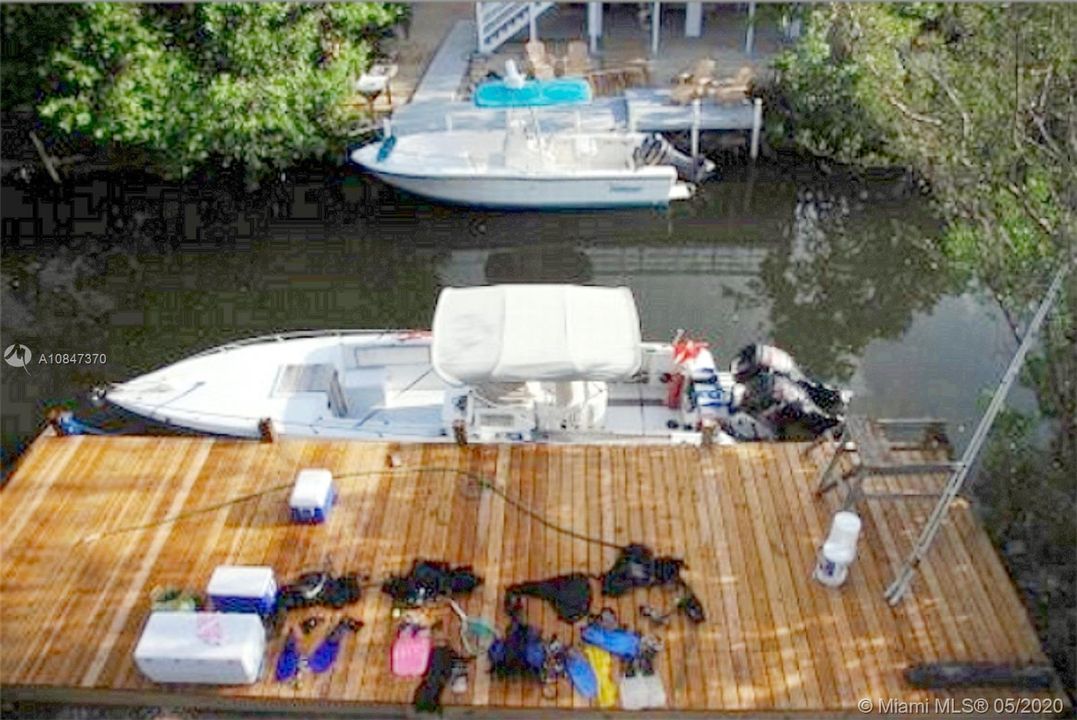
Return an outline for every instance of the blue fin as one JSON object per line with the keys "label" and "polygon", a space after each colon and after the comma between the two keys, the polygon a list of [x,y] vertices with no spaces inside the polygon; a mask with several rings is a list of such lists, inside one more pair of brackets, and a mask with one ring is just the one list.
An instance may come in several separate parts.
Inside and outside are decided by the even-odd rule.
{"label": "blue fin", "polygon": [[338,655],[341,640],[340,633],[335,632],[331,632],[317,647],[307,660],[308,667],[315,673],[322,673],[329,669],[335,661]]}
{"label": "blue fin", "polygon": [[591,665],[583,655],[574,650],[569,650],[565,656],[565,666],[566,672],[575,690],[584,698],[591,699],[598,694],[598,680]]}
{"label": "blue fin", "polygon": [[599,647],[620,658],[627,659],[633,659],[639,655],[640,647],[640,636],[632,631],[617,629],[606,629],[594,624],[585,627],[580,634],[584,642]]}
{"label": "blue fin", "polygon": [[277,660],[275,672],[275,677],[277,682],[283,682],[294,678],[298,673],[300,661],[300,655],[298,649],[298,644],[293,630],[289,632],[288,636]]}

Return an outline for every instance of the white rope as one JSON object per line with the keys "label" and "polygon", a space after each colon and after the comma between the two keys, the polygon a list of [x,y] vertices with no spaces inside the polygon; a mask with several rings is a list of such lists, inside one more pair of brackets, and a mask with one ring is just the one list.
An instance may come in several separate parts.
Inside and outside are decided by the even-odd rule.
{"label": "white rope", "polygon": [[884,595],[891,605],[896,605],[906,593],[920,562],[930,547],[952,502],[956,498],[968,476],[997,415],[1001,409],[1008,393],[1020,370],[1038,332],[1055,301],[1070,267],[1070,262],[1065,262],[1058,270],[993,396],[964,453],[958,467],[948,481],[939,500],[925,524],[913,549]]}

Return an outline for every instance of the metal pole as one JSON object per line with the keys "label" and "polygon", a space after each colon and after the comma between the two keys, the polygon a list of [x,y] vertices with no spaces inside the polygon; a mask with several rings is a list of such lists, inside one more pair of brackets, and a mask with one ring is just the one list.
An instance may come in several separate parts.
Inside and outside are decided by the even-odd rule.
{"label": "metal pole", "polygon": [[535,3],[528,3],[528,9],[529,31],[531,41],[537,40],[537,27],[535,7]]}
{"label": "metal pole", "polygon": [[748,56],[752,54],[754,42],[754,23],[756,4],[754,1],[749,3],[745,45],[745,52]]}
{"label": "metal pole", "polygon": [[919,564],[929,549],[950,506],[963,486],[1012,385],[1015,381],[1034,340],[1048,313],[1055,302],[1063,281],[1070,269],[1070,264],[1067,260],[1058,270],[1007,369],[969,443],[955,472],[951,477],[909,556],[891,584],[884,595],[891,605],[896,605],[906,593]]}
{"label": "metal pole", "polygon": [[652,56],[657,56],[659,44],[661,21],[661,3],[657,1],[652,3],[651,24],[651,50]]}
{"label": "metal pole", "polygon": [[699,153],[700,127],[701,121],[701,100],[697,98],[692,102],[693,112],[693,116],[691,130],[691,153],[693,160],[697,160]]}
{"label": "metal pole", "polygon": [[692,38],[697,38],[701,36],[702,28],[702,2],[698,0],[686,2],[685,37]]}
{"label": "metal pole", "polygon": [[754,161],[758,156],[762,119],[762,98],[755,98],[753,102],[753,115],[750,146],[750,156]]}
{"label": "metal pole", "polygon": [[588,33],[590,42],[589,47],[591,55],[598,53],[598,39],[602,33],[603,7],[603,2],[588,2]]}
{"label": "metal pole", "polygon": [[485,54],[489,51],[485,38],[484,26],[485,4],[482,2],[476,2],[475,6],[476,22],[476,27],[478,38],[478,49],[480,54]]}

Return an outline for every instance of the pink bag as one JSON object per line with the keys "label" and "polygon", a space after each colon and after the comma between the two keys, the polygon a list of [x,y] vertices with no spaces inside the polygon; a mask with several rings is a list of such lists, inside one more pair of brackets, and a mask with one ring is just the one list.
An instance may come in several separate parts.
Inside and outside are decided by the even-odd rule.
{"label": "pink bag", "polygon": [[432,640],[428,629],[412,625],[403,625],[398,632],[391,649],[391,670],[394,675],[401,677],[415,677],[424,675],[427,669],[432,651]]}

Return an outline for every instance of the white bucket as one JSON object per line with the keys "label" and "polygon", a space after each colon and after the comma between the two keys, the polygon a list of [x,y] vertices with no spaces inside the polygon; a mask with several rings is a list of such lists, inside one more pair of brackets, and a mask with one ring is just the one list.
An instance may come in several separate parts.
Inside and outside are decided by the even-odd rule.
{"label": "white bucket", "polygon": [[857,542],[861,528],[861,520],[854,512],[840,511],[834,516],[829,534],[819,553],[817,565],[814,574],[815,579],[829,587],[839,587],[845,582],[851,562],[855,559]]}

